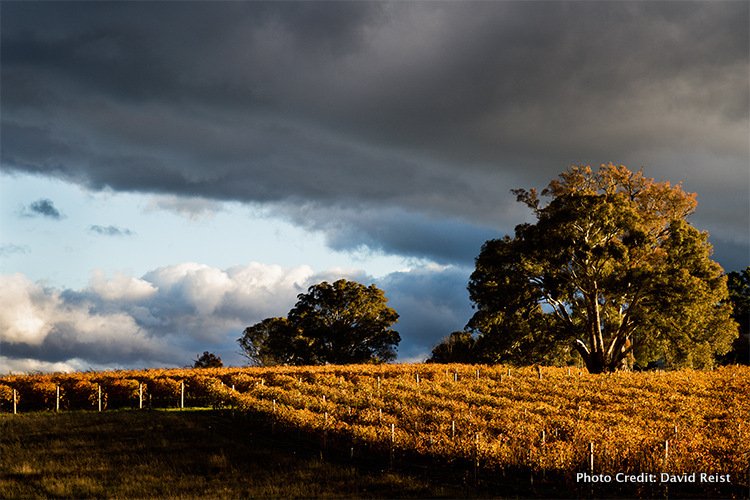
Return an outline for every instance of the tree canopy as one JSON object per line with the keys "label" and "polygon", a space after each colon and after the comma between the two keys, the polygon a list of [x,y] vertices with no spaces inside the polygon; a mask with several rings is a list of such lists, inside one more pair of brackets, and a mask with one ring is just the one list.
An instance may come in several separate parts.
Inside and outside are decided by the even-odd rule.
{"label": "tree canopy", "polygon": [[454,331],[437,345],[432,349],[431,356],[427,359],[426,363],[473,363],[477,361],[476,340],[470,331]]}
{"label": "tree canopy", "polygon": [[220,357],[214,354],[207,351],[203,351],[205,352],[197,358],[194,362],[194,368],[214,368],[223,367],[223,363]]}
{"label": "tree canopy", "polygon": [[747,267],[743,270],[728,273],[728,281],[729,299],[733,308],[733,316],[735,320],[739,325],[739,335],[734,341],[732,345],[732,349],[723,360],[728,363],[750,364],[750,267]]}
{"label": "tree canopy", "polygon": [[390,327],[399,319],[396,311],[388,306],[384,292],[373,285],[368,287],[356,282],[341,279],[332,284],[325,282],[309,287],[308,293],[298,295],[298,301],[285,318],[269,318],[247,328],[238,342],[246,356],[256,363],[264,366],[280,364],[288,365],[366,363],[392,361],[396,356],[396,348],[401,339],[399,333]]}
{"label": "tree canopy", "polygon": [[595,172],[588,166],[572,166],[540,193],[550,201],[544,205],[537,190],[514,189],[517,199],[531,209],[537,222],[517,225],[514,236],[485,242],[467,288],[477,310],[467,326],[477,331],[484,356],[498,361],[519,362],[559,360],[565,350],[575,349],[591,373],[610,372],[635,362],[643,365],[662,358],[671,366],[711,366],[716,355],[726,353],[737,334],[737,326],[731,317],[731,307],[727,302],[727,284],[722,268],[711,259],[712,250],[707,233],[695,229],[686,219],[696,209],[696,195],[684,192],[681,186],[655,180],[621,166],[607,164]]}

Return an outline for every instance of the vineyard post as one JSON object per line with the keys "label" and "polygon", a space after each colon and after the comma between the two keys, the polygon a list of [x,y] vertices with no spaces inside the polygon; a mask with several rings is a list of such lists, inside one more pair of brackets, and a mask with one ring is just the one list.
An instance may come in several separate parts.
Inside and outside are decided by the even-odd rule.
{"label": "vineyard post", "polygon": [[181,391],[180,408],[182,409],[184,408],[184,404],[185,386],[184,381],[181,381]]}
{"label": "vineyard post", "polygon": [[12,394],[13,400],[13,413],[14,415],[17,414],[17,390],[15,389],[13,389],[13,396]]}
{"label": "vineyard post", "polygon": [[419,385],[420,381],[419,373],[416,373],[416,384]]}
{"label": "vineyard post", "polygon": [[594,443],[590,441],[589,446],[589,464],[590,474],[592,474],[593,476],[594,470]]}
{"label": "vineyard post", "polygon": [[479,459],[479,433],[477,432],[475,433],[474,454],[474,479],[475,487],[478,483],[478,479]]}
{"label": "vineyard post", "polygon": [[143,409],[143,384],[141,381],[139,384],[139,409]]}
{"label": "vineyard post", "polygon": [[396,424],[391,424],[391,470],[393,467],[394,449],[396,442]]}
{"label": "vineyard post", "polygon": [[58,385],[56,385],[56,404],[55,411],[58,412],[59,412],[60,406],[60,386]]}
{"label": "vineyard post", "polygon": [[669,450],[669,440],[665,440],[664,453],[664,464],[665,470],[666,470],[668,462]]}
{"label": "vineyard post", "polygon": [[451,422],[451,425],[452,439],[455,439],[455,422],[453,419]]}
{"label": "vineyard post", "polygon": [[509,378],[511,374],[510,369],[509,367],[507,370],[507,375]]}
{"label": "vineyard post", "polygon": [[546,436],[545,430],[542,430],[541,437],[541,444],[543,445],[545,444],[545,440]]}
{"label": "vineyard post", "polygon": [[102,410],[102,391],[101,384],[98,383],[97,385],[98,391],[98,411],[101,412]]}
{"label": "vineyard post", "polygon": [[454,374],[453,378],[454,382],[457,382],[458,380],[458,374],[457,369],[455,372],[454,370]]}
{"label": "vineyard post", "polygon": [[478,381],[480,378],[480,370],[478,367],[476,370],[476,377]]}

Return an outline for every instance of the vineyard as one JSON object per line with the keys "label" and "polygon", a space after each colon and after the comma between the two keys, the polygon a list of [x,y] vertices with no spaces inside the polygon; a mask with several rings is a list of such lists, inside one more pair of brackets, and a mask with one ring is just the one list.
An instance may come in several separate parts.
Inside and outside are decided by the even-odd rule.
{"label": "vineyard", "polygon": [[0,412],[93,410],[104,411],[119,408],[217,407],[261,415],[277,429],[293,430],[320,438],[323,444],[352,454],[379,453],[384,456],[427,457],[470,469],[490,471],[521,470],[572,477],[577,470],[605,474],[649,472],[679,474],[694,472],[730,475],[732,485],[747,489],[750,448],[750,368],[726,367],[710,372],[686,371],[637,373],[621,372],[608,375],[590,375],[575,368],[518,368],[466,365],[363,365],[289,368],[234,368],[100,372],[1,377],[0,382]]}

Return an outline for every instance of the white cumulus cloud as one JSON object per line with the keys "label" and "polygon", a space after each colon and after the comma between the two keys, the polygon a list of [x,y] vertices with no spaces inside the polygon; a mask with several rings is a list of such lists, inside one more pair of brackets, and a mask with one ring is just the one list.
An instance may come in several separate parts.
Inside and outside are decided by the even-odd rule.
{"label": "white cumulus cloud", "polygon": [[0,277],[0,298],[5,306],[0,313],[0,373],[10,370],[69,370],[104,367],[115,368],[189,365],[198,353],[208,350],[220,354],[227,363],[242,363],[236,342],[245,327],[269,317],[286,315],[300,295],[315,283],[345,278],[381,287],[401,317],[396,327],[401,332],[402,342],[399,351],[404,359],[424,359],[433,344],[468,320],[469,308],[465,296],[466,271],[455,268],[427,267],[397,273],[375,280],[362,271],[353,269],[332,269],[316,272],[308,266],[286,268],[254,262],[225,269],[189,262],[157,268],[139,278],[120,274],[109,276],[100,271],[94,271],[87,287],[79,290],[50,288],[33,282],[21,274]]}

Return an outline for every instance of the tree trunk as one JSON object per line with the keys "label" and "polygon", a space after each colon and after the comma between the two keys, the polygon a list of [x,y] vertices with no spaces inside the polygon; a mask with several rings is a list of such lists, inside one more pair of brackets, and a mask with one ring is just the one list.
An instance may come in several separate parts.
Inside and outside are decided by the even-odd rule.
{"label": "tree trunk", "polygon": [[576,340],[573,346],[583,359],[589,372],[593,374],[597,374],[614,371],[607,362],[605,354],[602,349],[595,349],[590,351],[583,341],[579,340]]}

